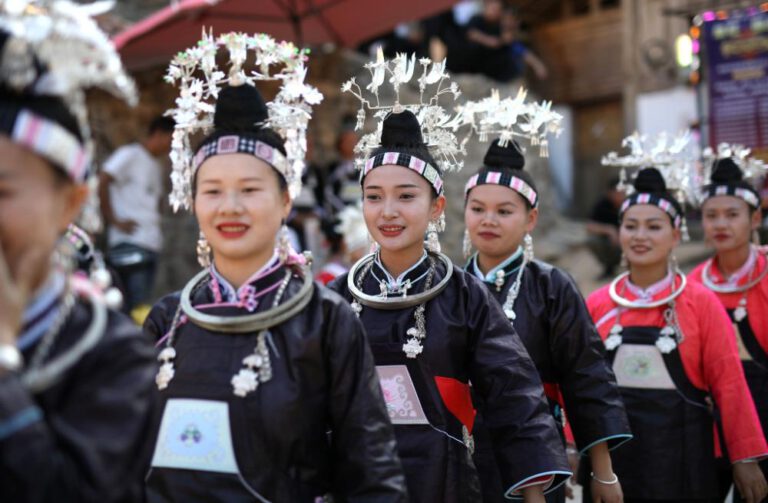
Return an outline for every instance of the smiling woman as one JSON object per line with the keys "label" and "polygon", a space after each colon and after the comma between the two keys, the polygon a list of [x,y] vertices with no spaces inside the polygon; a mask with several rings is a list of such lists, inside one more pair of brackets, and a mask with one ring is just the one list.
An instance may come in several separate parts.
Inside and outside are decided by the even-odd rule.
{"label": "smiling woman", "polygon": [[542,491],[558,486],[570,474],[551,414],[547,412],[540,380],[516,333],[478,280],[453,266],[450,260],[423,239],[438,228],[444,208],[443,173],[424,142],[421,125],[413,111],[392,111],[383,121],[380,143],[362,162],[363,211],[368,229],[378,246],[376,252],[358,261],[347,275],[340,276],[330,285],[348,299],[364,324],[394,429],[412,502],[449,503],[481,500],[478,476],[472,460],[475,407],[469,388],[482,399],[501,474],[497,497],[523,495],[526,501],[543,501]]}
{"label": "smiling woman", "polygon": [[682,205],[667,189],[665,178],[657,168],[644,168],[636,176],[634,191],[621,208],[620,242],[630,270],[588,297],[588,308],[606,345],[608,361],[612,364],[627,411],[634,440],[613,454],[614,469],[621,479],[626,503],[655,500],[686,502],[722,502],[717,457],[723,455],[718,435],[712,435],[718,418],[737,486],[756,503],[768,495],[768,487],[755,461],[768,455],[768,450],[740,364],[732,326],[724,309],[714,294],[699,284],[689,283],[674,263],[673,252],[681,236]]}
{"label": "smiling woman", "polygon": [[[278,44],[264,35],[225,34],[215,41],[205,37],[200,45],[215,54],[220,45],[228,48],[233,56],[230,77],[218,83],[212,72],[205,81],[224,85],[207,95],[216,100],[212,131],[193,152],[185,150],[187,120],[177,120],[188,111],[177,109],[176,159],[173,199],[179,203],[190,202],[202,232],[198,250],[204,270],[190,280],[182,292],[170,294],[156,303],[145,324],[145,332],[159,341],[161,366],[156,379],[161,405],[153,422],[154,457],[147,479],[148,501],[268,501],[315,502],[319,500],[405,502],[404,479],[371,357],[361,325],[348,305],[333,292],[314,284],[305,257],[290,249],[280,230],[291,208],[291,196],[299,192],[304,161],[300,147],[307,124],[301,120],[272,128],[278,121],[268,110],[307,117],[310,106],[293,92],[304,84],[303,55],[288,44]],[[268,107],[255,87],[240,73],[240,50],[255,49],[257,63],[282,59],[282,76],[289,78],[294,89],[286,102],[279,98]],[[179,58],[178,76],[193,69],[184,66],[191,59]],[[182,79],[183,96],[189,82]],[[314,96],[312,88],[306,87],[305,94]]]}

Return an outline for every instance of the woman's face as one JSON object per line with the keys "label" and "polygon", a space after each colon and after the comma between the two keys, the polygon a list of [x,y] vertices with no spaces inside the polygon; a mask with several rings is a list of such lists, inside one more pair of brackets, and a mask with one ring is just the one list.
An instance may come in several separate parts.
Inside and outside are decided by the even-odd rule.
{"label": "woman's face", "polygon": [[516,251],[521,244],[526,233],[531,232],[535,227],[537,219],[538,209],[529,210],[523,198],[516,191],[504,186],[492,184],[483,184],[475,187],[470,191],[465,209],[465,225],[468,231],[473,246],[480,254],[490,258],[503,260]]}
{"label": "woman's face", "polygon": [[77,216],[89,192],[84,184],[77,185],[64,180],[46,160],[29,150],[14,143],[5,136],[0,135],[0,245],[12,278],[18,279],[16,275],[24,262],[34,258],[36,265],[24,264],[25,269],[29,267],[36,272],[29,287],[36,288],[44,281],[50,268],[50,261],[58,240]]}
{"label": "woman's face", "polygon": [[674,228],[668,215],[656,205],[638,204],[630,207],[623,215],[619,232],[620,244],[630,266],[652,266],[667,262],[669,257],[680,238],[680,231]]}
{"label": "woman's face", "polygon": [[760,227],[760,211],[752,212],[746,202],[737,197],[724,195],[712,197],[706,200],[702,207],[702,221],[706,240],[713,245],[717,253],[729,252],[749,245],[752,231]]}
{"label": "woman's face", "polygon": [[444,208],[445,200],[443,196],[434,199],[431,185],[421,176],[413,170],[398,165],[383,165],[372,170],[365,178],[363,184],[363,211],[366,224],[371,235],[384,251],[391,253],[406,252],[423,248],[424,236],[430,221],[438,218]]}
{"label": "woman's face", "polygon": [[239,153],[209,157],[198,169],[194,207],[199,226],[212,248],[216,262],[240,263],[245,267],[258,267],[269,259],[274,252],[276,237],[283,222],[290,210],[290,200],[287,193],[280,188],[278,174],[269,164],[251,155]]}

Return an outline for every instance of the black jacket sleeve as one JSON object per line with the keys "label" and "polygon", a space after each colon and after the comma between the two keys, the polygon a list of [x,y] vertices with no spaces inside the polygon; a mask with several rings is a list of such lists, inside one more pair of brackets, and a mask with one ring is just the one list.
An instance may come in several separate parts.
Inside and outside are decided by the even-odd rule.
{"label": "black jacket sleeve", "polygon": [[[33,503],[44,502],[106,502],[139,500],[146,450],[145,434],[151,412],[151,390],[154,374],[153,352],[150,343],[129,320],[121,315],[110,313],[106,332],[101,341],[52,387],[35,396],[29,393],[16,375],[6,375],[0,381],[0,424],[17,426],[6,429],[0,439],[0,501]],[[83,323],[70,329],[63,335],[77,338],[83,333]],[[83,316],[86,308],[81,306],[79,316]]]}
{"label": "black jacket sleeve", "polygon": [[553,268],[549,277],[550,285],[547,301],[547,310],[551,332],[550,341],[554,367],[560,370],[559,382],[564,401],[566,414],[579,450],[584,451],[595,444],[604,441],[612,448],[632,438],[627,417],[614,375],[605,358],[603,343],[595,328],[583,299],[571,278],[560,270]]}
{"label": "black jacket sleeve", "polygon": [[551,475],[555,477],[554,486],[559,485],[571,474],[554,420],[548,409],[539,375],[524,346],[498,304],[476,278],[466,275],[470,317],[468,321],[470,333],[475,337],[470,378],[473,386],[482,399],[484,424],[490,435],[504,488],[509,492],[541,476]]}
{"label": "black jacket sleeve", "polygon": [[362,325],[346,302],[334,293],[325,291],[325,295],[332,298],[325,309],[324,317],[327,321],[327,336],[324,352],[327,361],[330,395],[329,414],[332,431],[334,463],[336,467],[334,485],[351,502],[406,502],[405,479],[397,452],[395,437],[383,399],[373,358],[365,337]]}

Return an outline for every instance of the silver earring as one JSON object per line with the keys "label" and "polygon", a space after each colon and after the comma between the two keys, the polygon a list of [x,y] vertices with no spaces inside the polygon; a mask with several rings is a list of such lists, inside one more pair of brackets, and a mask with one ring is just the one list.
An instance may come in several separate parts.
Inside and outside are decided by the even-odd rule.
{"label": "silver earring", "polygon": [[283,222],[283,224],[279,232],[278,245],[278,256],[281,263],[284,263],[288,258],[291,249],[288,230],[287,226]]}
{"label": "silver earring", "polygon": [[760,234],[758,230],[759,229],[754,229],[752,235],[752,239],[753,243],[757,246],[761,246]]}
{"label": "silver earring", "polygon": [[624,252],[622,252],[620,262],[620,267],[623,269],[627,269],[629,266],[627,258]]}
{"label": "silver earring", "polygon": [[533,240],[530,234],[527,233],[524,238],[524,255],[527,261],[531,261],[534,259],[534,255]]}
{"label": "silver earring", "polygon": [[209,244],[205,236],[202,231],[200,231],[196,249],[198,262],[202,268],[209,268],[211,264],[211,249]]}
{"label": "silver earring", "polygon": [[672,255],[670,259],[670,264],[671,270],[673,274],[677,272],[679,270],[678,267],[678,263],[675,255]]}
{"label": "silver earring", "polygon": [[427,229],[427,242],[426,246],[429,251],[435,253],[441,253],[441,247],[438,234],[439,222],[438,220],[434,220],[429,222]]}
{"label": "silver earring", "polygon": [[470,236],[468,229],[465,229],[463,240],[463,256],[465,260],[471,256],[472,252],[472,244]]}

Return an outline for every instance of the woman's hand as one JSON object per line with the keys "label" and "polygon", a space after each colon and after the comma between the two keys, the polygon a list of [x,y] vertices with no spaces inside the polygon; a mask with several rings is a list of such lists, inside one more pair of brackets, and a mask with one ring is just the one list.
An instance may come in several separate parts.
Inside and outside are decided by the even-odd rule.
{"label": "woman's hand", "polygon": [[623,503],[623,493],[618,478],[613,471],[608,446],[606,442],[602,442],[590,448],[589,455],[593,470],[590,485],[593,503]]}
{"label": "woman's hand", "polygon": [[523,488],[522,491],[523,499],[525,503],[547,503],[543,493],[543,489],[541,484],[535,485]]}
{"label": "woman's hand", "polygon": [[746,503],[759,503],[768,496],[768,485],[762,472],[757,462],[743,462],[733,464],[733,480],[741,495]]}
{"label": "woman's hand", "polygon": [[593,503],[623,503],[623,494],[621,486],[619,482],[612,484],[606,484],[598,481],[593,478],[590,485]]}

